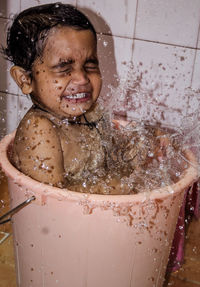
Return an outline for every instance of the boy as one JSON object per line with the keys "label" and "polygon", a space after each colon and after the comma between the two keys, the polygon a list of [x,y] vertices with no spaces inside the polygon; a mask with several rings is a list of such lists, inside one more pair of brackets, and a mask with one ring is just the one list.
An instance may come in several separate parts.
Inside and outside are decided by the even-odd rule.
{"label": "boy", "polygon": [[11,69],[12,76],[24,94],[30,94],[34,105],[28,112],[18,127],[14,143],[12,161],[19,170],[39,181],[62,187],[71,179],[79,179],[85,170],[99,170],[104,164],[104,151],[100,139],[101,124],[99,122],[101,118],[95,106],[96,101],[101,89],[101,74],[99,68],[97,54],[97,44],[96,33],[90,21],[80,12],[71,5],[57,3],[33,7],[20,13],[11,27],[8,39],[8,45],[5,52],[14,65]]}
{"label": "boy", "polygon": [[[30,8],[22,12],[16,17],[8,35],[7,48],[3,50],[7,56],[14,64],[10,71],[12,76],[24,94],[30,94],[34,105],[23,118],[17,129],[13,148],[12,163],[22,172],[39,181],[60,187],[69,187],[73,186],[76,191],[76,185],[90,179],[92,185],[100,184],[91,192],[110,193],[120,192],[115,190],[115,186],[119,184],[119,173],[126,177],[122,187],[123,193],[130,192],[130,187],[126,176],[131,174],[132,170],[145,164],[149,150],[155,150],[155,132],[151,134],[152,139],[142,143],[137,133],[128,132],[129,136],[120,135],[117,139],[117,143],[113,141],[108,121],[104,120],[96,103],[100,93],[102,81],[98,63],[97,50],[97,41],[95,29],[87,18],[73,6],[59,3],[54,3]],[[110,187],[106,191],[105,180]],[[107,176],[112,169],[112,175]],[[130,138],[134,143],[130,145]]]}

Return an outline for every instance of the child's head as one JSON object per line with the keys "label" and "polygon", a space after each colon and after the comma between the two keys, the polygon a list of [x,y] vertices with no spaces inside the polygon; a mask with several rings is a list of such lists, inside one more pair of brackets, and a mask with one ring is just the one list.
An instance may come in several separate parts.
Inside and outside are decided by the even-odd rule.
{"label": "child's head", "polygon": [[95,30],[88,18],[74,7],[70,5],[58,3],[54,3],[30,8],[20,13],[15,19],[8,34],[7,47],[4,51],[10,61],[14,63],[11,72],[14,79],[25,94],[31,94],[33,101],[43,108],[61,117],[71,117],[80,115],[89,109],[99,96],[101,85],[101,77],[98,65],[97,50],[97,40]]}
{"label": "child's head", "polygon": [[23,11],[16,17],[9,31],[7,41],[7,47],[5,50],[5,52],[11,62],[23,68],[27,71],[31,71],[31,68],[34,61],[42,52],[46,37],[51,29],[56,26],[65,26],[70,27],[77,30],[89,30],[93,32],[95,38],[96,40],[96,33],[94,28],[88,18],[74,7],[67,4],[56,3],[52,4],[49,4],[33,7]]}

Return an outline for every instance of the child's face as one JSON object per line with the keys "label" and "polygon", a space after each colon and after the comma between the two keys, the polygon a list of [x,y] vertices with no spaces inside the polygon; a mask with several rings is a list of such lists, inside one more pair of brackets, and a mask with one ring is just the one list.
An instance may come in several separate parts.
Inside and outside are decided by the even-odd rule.
{"label": "child's face", "polygon": [[53,28],[50,32],[41,58],[36,59],[33,66],[33,78],[31,83],[33,100],[39,103],[42,107],[61,118],[81,116],[85,111],[89,110],[98,97],[101,89],[101,76],[98,64],[97,51],[95,39],[93,33],[89,30],[80,30],[80,31],[66,27],[61,27],[59,28]]}

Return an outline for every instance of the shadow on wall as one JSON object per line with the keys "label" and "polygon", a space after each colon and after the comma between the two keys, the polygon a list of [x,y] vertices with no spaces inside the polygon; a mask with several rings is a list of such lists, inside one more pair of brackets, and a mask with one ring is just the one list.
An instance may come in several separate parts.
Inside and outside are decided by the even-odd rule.
{"label": "shadow on wall", "polygon": [[101,94],[101,98],[106,102],[109,101],[110,97],[110,90],[109,86],[116,87],[118,86],[118,75],[116,65],[116,60],[114,50],[114,42],[110,27],[104,19],[94,11],[87,8],[81,7],[82,8],[77,8],[79,9],[88,17],[96,29],[98,41],[98,56],[100,64],[101,74],[102,72],[103,85]]}
{"label": "shadow on wall", "polygon": [[[1,54],[0,57],[0,65],[1,69],[0,74],[0,140],[6,133],[6,105],[7,107],[6,94],[3,92],[6,92],[7,86],[7,72],[6,74],[7,69],[7,65],[5,64],[5,60],[3,60],[3,56]],[[1,0],[0,3],[0,16],[2,15],[7,11],[7,1],[5,0]],[[4,25],[3,24],[4,18],[2,18],[0,17],[1,23],[1,30],[4,29]],[[2,37],[3,31],[1,31],[1,34],[0,45],[2,45]]]}

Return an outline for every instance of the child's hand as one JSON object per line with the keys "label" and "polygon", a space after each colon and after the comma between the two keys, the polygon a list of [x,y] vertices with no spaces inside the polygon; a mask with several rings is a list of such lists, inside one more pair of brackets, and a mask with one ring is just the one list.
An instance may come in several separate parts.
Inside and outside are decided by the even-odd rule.
{"label": "child's hand", "polygon": [[156,159],[158,159],[158,161],[162,161],[166,158],[167,154],[167,149],[171,144],[170,140],[168,135],[159,129],[156,130],[156,135],[158,140],[158,144],[159,144],[157,148],[156,146],[155,155]]}
{"label": "child's hand", "polygon": [[142,166],[149,161],[148,156],[149,149],[150,150],[154,150],[153,142],[152,140],[152,136],[149,140],[146,136],[142,136],[137,128],[137,124],[134,120],[130,122],[122,120],[118,121],[119,120],[114,120],[113,122],[115,128],[122,131],[121,133],[121,137],[124,138],[123,148],[121,152],[121,158],[123,162],[127,163],[130,167],[134,169],[138,168]]}
{"label": "child's hand", "polygon": [[[146,139],[142,140],[140,136],[137,132],[133,132],[132,136],[129,139],[128,145],[126,144],[123,155],[123,159],[126,163],[132,161],[133,166],[140,166],[144,164],[152,161],[152,159],[156,159],[161,162],[166,158],[167,154],[167,149],[171,144],[170,140],[169,135],[162,130],[149,127],[149,131],[147,135],[145,135]],[[131,127],[134,129],[137,125],[135,121],[129,122],[122,120],[113,120],[114,127],[119,130],[128,127],[131,132]]]}

